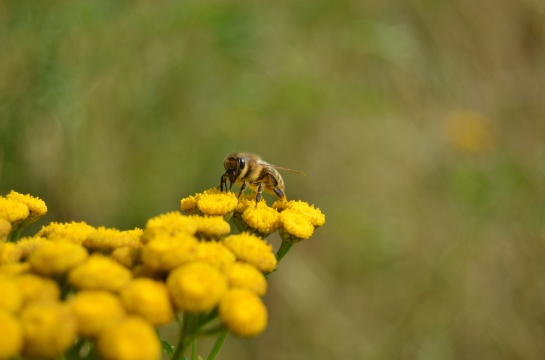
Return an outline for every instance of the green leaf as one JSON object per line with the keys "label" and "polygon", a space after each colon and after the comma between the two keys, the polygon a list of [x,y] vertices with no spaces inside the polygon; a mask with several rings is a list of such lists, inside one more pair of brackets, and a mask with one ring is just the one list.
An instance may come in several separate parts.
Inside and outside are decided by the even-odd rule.
{"label": "green leaf", "polygon": [[167,354],[168,356],[172,356],[174,353],[174,346],[169,343],[168,341],[161,339],[160,339],[163,352]]}

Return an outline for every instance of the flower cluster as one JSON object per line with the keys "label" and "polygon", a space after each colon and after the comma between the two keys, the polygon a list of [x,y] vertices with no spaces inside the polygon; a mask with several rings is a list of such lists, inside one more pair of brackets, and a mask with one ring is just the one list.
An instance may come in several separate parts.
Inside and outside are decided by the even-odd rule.
{"label": "flower cluster", "polygon": [[[188,346],[196,346],[196,337],[204,335],[219,335],[214,351],[218,351],[228,332],[244,337],[255,336],[263,331],[267,323],[267,310],[261,298],[267,291],[267,275],[275,270],[278,262],[295,243],[311,236],[315,228],[324,224],[325,218],[319,209],[300,201],[278,201],[271,207],[244,196],[239,199],[232,193],[212,189],[181,200],[181,208],[187,215],[174,211],[150,218],[144,228],[122,231],[114,228],[94,227],[83,222],[49,223],[33,236],[19,238],[22,229],[45,213],[47,208],[42,200],[13,192],[0,199],[0,293],[0,332],[5,335],[0,341],[0,358],[24,357],[35,358],[78,358],[125,359],[160,359],[161,349],[176,359],[181,359]],[[176,321],[180,322],[180,338],[175,350],[157,336],[155,327]],[[278,229],[282,243],[276,254],[263,238]],[[231,232],[230,218],[239,228],[239,233]]]}

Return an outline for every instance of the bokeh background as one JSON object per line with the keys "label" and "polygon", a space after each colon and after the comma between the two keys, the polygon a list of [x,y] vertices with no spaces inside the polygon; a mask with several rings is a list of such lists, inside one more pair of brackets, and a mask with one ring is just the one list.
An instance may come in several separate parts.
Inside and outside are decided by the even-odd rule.
{"label": "bokeh background", "polygon": [[[80,221],[125,229],[144,226],[147,218],[179,208],[179,199],[219,184],[224,156],[235,149],[260,153],[267,161],[306,172],[307,177],[284,173],[288,197],[312,202],[327,215],[327,223],[313,238],[295,247],[272,277],[266,301],[271,321],[265,333],[255,339],[228,338],[220,359],[433,359],[542,359],[545,353],[545,97],[545,2],[540,0],[280,1],[15,1],[1,1],[0,6],[0,191],[3,195],[12,189],[40,197],[48,203],[49,213],[24,235],[29,235],[50,221]],[[278,236],[269,239],[278,246]]]}

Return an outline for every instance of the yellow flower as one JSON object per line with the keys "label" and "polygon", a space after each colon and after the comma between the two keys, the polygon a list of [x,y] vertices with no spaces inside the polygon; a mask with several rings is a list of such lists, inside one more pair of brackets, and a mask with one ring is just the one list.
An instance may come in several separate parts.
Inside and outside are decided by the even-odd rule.
{"label": "yellow flower", "polygon": [[119,263],[127,268],[131,269],[140,261],[141,247],[132,247],[126,246],[115,249],[111,254],[111,257]]}
{"label": "yellow flower", "polygon": [[18,225],[29,216],[29,210],[28,206],[21,202],[12,199],[6,198],[0,196],[0,217],[6,220],[12,224],[12,227],[14,224]]}
{"label": "yellow flower", "polygon": [[257,335],[263,331],[267,324],[267,310],[259,297],[253,292],[247,289],[235,288],[228,291],[226,295],[222,298],[219,308],[219,315],[222,322],[226,325],[228,329],[236,335],[247,337]]}
{"label": "yellow flower", "polygon": [[131,281],[120,293],[120,297],[123,304],[128,313],[140,316],[148,321],[154,326],[166,324],[173,320],[174,314],[167,288],[164,283],[145,278],[139,278]]}
{"label": "yellow flower", "polygon": [[141,258],[143,264],[152,271],[168,271],[195,258],[198,244],[198,240],[192,236],[187,234],[179,234],[176,236],[168,236],[170,235],[157,236],[142,247]]}
{"label": "yellow flower", "polygon": [[235,194],[231,192],[221,192],[218,188],[213,188],[205,191],[201,194],[197,194],[196,197],[197,206],[201,213],[207,215],[216,215],[223,216],[228,214],[232,212],[238,204],[238,200]]}
{"label": "yellow flower", "polygon": [[95,337],[104,331],[109,326],[121,320],[125,315],[125,311],[118,297],[106,291],[81,291],[76,293],[69,303],[71,309],[77,322],[78,333],[84,337]]}
{"label": "yellow flower", "polygon": [[21,250],[17,247],[16,243],[6,242],[0,242],[0,265],[5,264],[16,263],[20,261],[22,255]]}
{"label": "yellow flower", "polygon": [[12,230],[12,226],[10,222],[7,220],[1,217],[0,218],[0,242],[1,242],[5,241]]}
{"label": "yellow flower", "polygon": [[78,289],[97,290],[106,290],[116,292],[122,288],[131,280],[132,276],[130,271],[110,258],[99,254],[93,254],[83,263],[77,266],[69,272],[68,279],[69,284]]}
{"label": "yellow flower", "polygon": [[33,303],[46,302],[57,302],[60,298],[60,290],[58,285],[54,280],[29,273],[25,273],[13,278],[22,296],[23,306]]}
{"label": "yellow flower", "polygon": [[300,214],[306,217],[311,224],[315,227],[322,226],[325,222],[325,215],[321,212],[319,208],[315,208],[314,206],[302,201],[297,201],[291,200],[287,202],[283,201],[278,201],[274,203],[272,207],[276,209],[281,212],[285,209],[288,209],[292,211]]}
{"label": "yellow flower", "polygon": [[190,216],[194,221],[197,226],[196,235],[197,236],[209,239],[217,239],[222,237],[226,235],[231,231],[229,223],[220,216],[202,216],[192,215]]}
{"label": "yellow flower", "polygon": [[0,331],[2,335],[0,337],[0,359],[5,359],[18,358],[23,344],[23,336],[22,327],[19,321],[11,314],[0,308]]}
{"label": "yellow flower", "polygon": [[194,235],[196,231],[197,226],[192,218],[182,215],[179,211],[174,211],[151,218],[148,220],[142,236],[142,241],[144,244],[158,235],[167,236],[167,235],[174,236],[181,234],[188,235]]}
{"label": "yellow flower", "polygon": [[236,259],[235,256],[223,243],[214,241],[204,241],[199,243],[197,251],[196,260],[205,262],[210,264],[216,267],[221,270],[223,270],[229,265],[235,262]]}
{"label": "yellow flower", "polygon": [[28,237],[20,238],[18,242],[16,243],[17,247],[21,253],[21,259],[25,259],[37,249],[43,245],[47,240],[42,237],[32,236],[34,237]]}
{"label": "yellow flower", "polygon": [[280,215],[280,219],[282,224],[282,228],[280,230],[280,234],[283,240],[290,242],[296,242],[305,239],[307,239],[313,235],[314,227],[308,217],[300,213],[296,212],[291,209],[285,209]]}
{"label": "yellow flower", "polygon": [[[241,214],[247,209],[250,207],[255,207],[256,205],[256,197],[254,193],[250,194],[242,194],[238,199],[238,203],[235,209],[236,212]],[[266,203],[264,198],[262,198],[260,202],[265,204]]]}
{"label": "yellow flower", "polygon": [[88,249],[103,252],[110,252],[117,248],[127,246],[132,247],[136,247],[140,245],[140,237],[142,234],[142,229],[137,229],[126,231],[122,231],[112,228],[98,227],[96,231],[90,233],[83,243]]}
{"label": "yellow flower", "polygon": [[51,276],[63,274],[84,261],[88,256],[87,250],[83,246],[69,242],[63,241],[52,242],[48,241],[32,253],[29,258],[29,262],[33,270],[38,273],[47,276]]}
{"label": "yellow flower", "polygon": [[37,236],[44,237],[50,240],[62,240],[69,241],[75,243],[82,244],[85,239],[93,232],[97,230],[84,222],[58,223],[53,222],[48,225],[43,227],[36,235]]}
{"label": "yellow flower", "polygon": [[193,262],[173,270],[167,278],[167,285],[173,301],[179,310],[195,313],[211,311],[217,305],[227,289],[227,281],[225,276],[213,266],[203,262]]}
{"label": "yellow flower", "polygon": [[21,293],[13,279],[3,275],[0,278],[0,294],[2,294],[0,297],[0,310],[6,311],[14,313],[18,311],[21,307],[23,301]]}
{"label": "yellow flower", "polygon": [[161,346],[157,335],[153,327],[142,319],[134,316],[129,316],[110,327],[100,334],[97,341],[97,349],[101,359],[108,360],[159,360],[161,357]]}
{"label": "yellow flower", "polygon": [[237,262],[230,265],[225,271],[230,287],[232,288],[236,287],[250,290],[261,297],[266,293],[267,287],[267,281],[263,273],[254,266],[247,263]]}
{"label": "yellow flower", "polygon": [[58,358],[74,343],[76,336],[76,322],[71,312],[67,306],[56,303],[40,303],[27,306],[21,313],[21,320],[24,336],[24,344],[22,354],[24,357],[37,358]]}
{"label": "yellow flower", "polygon": [[272,245],[267,244],[265,241],[253,235],[245,233],[234,235],[230,235],[223,240],[224,244],[233,252],[238,259],[249,263],[255,266],[260,270],[264,272],[270,272],[275,269],[277,262],[276,258],[272,251]]}
{"label": "yellow flower", "polygon": [[242,219],[250,229],[257,232],[260,236],[266,236],[275,231],[280,226],[279,213],[274,209],[269,207],[264,203],[259,203],[258,206],[250,206],[244,211],[242,215]]}
{"label": "yellow flower", "polygon": [[194,196],[188,196],[188,197],[181,199],[180,203],[181,205],[181,209],[186,213],[190,215],[194,214],[198,214],[199,212],[197,208],[197,198]]}
{"label": "yellow flower", "polygon": [[24,262],[20,263],[9,263],[1,265],[0,266],[0,276],[3,275],[10,277],[11,275],[11,277],[25,273],[28,273],[30,270],[30,264],[27,262]]}
{"label": "yellow flower", "polygon": [[44,201],[39,198],[28,195],[24,195],[16,192],[12,190],[6,197],[7,199],[11,199],[15,201],[21,202],[27,206],[29,210],[29,215],[26,222],[31,223],[35,221],[42,216],[47,212],[47,207]]}

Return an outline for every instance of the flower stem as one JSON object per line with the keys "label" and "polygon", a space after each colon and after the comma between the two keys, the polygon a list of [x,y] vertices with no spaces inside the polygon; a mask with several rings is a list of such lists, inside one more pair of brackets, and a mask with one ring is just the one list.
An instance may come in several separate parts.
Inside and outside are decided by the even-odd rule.
{"label": "flower stem", "polygon": [[277,261],[280,262],[283,257],[288,253],[293,245],[293,243],[282,240],[282,241],[281,245],[276,254]]}
{"label": "flower stem", "polygon": [[217,339],[207,359],[208,360],[215,360],[218,354],[228,335],[228,330],[226,330],[220,334]]}
{"label": "flower stem", "polygon": [[192,345],[192,349],[191,360],[197,360],[197,339],[195,338],[193,338]]}

